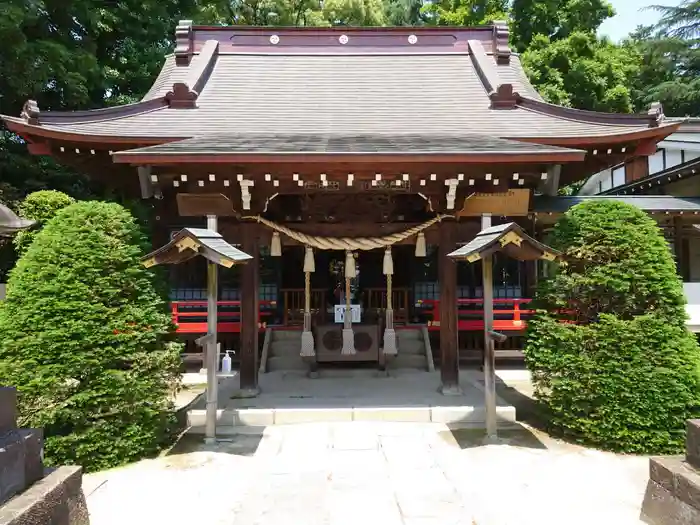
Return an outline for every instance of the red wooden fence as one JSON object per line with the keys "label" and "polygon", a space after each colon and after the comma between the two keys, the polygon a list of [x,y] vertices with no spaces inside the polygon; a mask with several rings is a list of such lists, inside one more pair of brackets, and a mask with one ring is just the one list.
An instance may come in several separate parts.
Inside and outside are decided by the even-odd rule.
{"label": "red wooden fence", "polygon": [[[494,299],[494,330],[504,332],[517,332],[524,331],[526,327],[526,319],[533,311],[522,307],[531,302],[531,299]],[[457,299],[458,331],[480,331],[484,329],[483,311],[483,299]],[[440,300],[419,300],[416,304],[428,318],[428,330],[440,330]]]}

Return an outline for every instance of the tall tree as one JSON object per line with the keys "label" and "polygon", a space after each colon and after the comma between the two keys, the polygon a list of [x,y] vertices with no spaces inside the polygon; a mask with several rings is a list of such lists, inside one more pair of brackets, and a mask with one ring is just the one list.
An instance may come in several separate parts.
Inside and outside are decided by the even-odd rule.
{"label": "tall tree", "polygon": [[666,114],[672,116],[700,115],[700,49],[698,40],[662,37],[652,27],[643,27],[634,32],[623,45],[636,48],[641,59],[640,73],[631,78],[631,89],[635,110],[642,110],[649,107],[652,102],[658,101],[662,103]]}
{"label": "tall tree", "polygon": [[700,0],[685,0],[676,6],[660,5],[653,5],[648,8],[660,12],[662,16],[656,27],[665,36],[677,38],[695,38],[700,36]]}
{"label": "tall tree", "polygon": [[565,38],[576,32],[595,32],[604,20],[615,15],[612,5],[606,0],[513,0],[511,14],[512,34],[512,40],[515,47],[519,52],[525,51],[530,45],[536,35],[545,35],[553,41]]}
{"label": "tall tree", "polygon": [[508,0],[436,0],[425,4],[422,10],[427,20],[431,25],[448,26],[472,26],[488,24],[495,20],[507,20]]}
{"label": "tall tree", "polygon": [[566,38],[554,41],[543,35],[536,36],[530,47],[522,56],[522,60],[531,82],[548,102],[581,109],[610,112],[631,112],[633,108],[630,86],[631,80],[639,72],[640,58],[638,51],[633,47],[616,46],[606,39],[599,39],[592,33],[575,32]]}

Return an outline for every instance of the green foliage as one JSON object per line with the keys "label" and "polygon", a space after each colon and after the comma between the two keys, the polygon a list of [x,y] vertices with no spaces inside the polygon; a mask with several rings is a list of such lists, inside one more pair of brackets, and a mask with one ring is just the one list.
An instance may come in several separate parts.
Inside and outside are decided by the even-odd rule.
{"label": "green foliage", "polygon": [[675,453],[683,448],[685,420],[700,415],[700,349],[694,335],[686,329],[685,296],[669,248],[654,220],[635,207],[618,202],[598,200],[580,204],[571,209],[554,227],[550,244],[564,253],[564,262],[551,269],[555,272],[539,285],[535,303],[538,313],[529,323],[525,352],[527,365],[532,372],[536,397],[547,409],[552,430],[586,444],[616,451],[639,453]]}
{"label": "green foliage", "polygon": [[512,40],[515,47],[519,52],[525,51],[530,45],[537,35],[544,35],[553,41],[566,38],[576,32],[594,33],[606,19],[612,17],[615,13],[610,3],[606,0],[513,0],[511,13],[512,25]]}
{"label": "green foliage", "polygon": [[431,25],[448,26],[474,26],[490,24],[495,20],[507,20],[508,0],[439,0],[433,2],[429,2],[424,5],[422,11]]}
{"label": "green foliage", "polygon": [[631,79],[639,73],[641,57],[636,48],[616,46],[606,39],[598,39],[594,34],[577,32],[563,39],[552,41],[547,36],[539,35],[534,38],[529,49],[522,56],[522,61],[530,80],[546,100],[552,103],[587,110],[629,113],[632,109],[632,102],[630,90]]}
{"label": "green foliage", "polygon": [[632,78],[632,94],[636,109],[640,111],[646,110],[652,103],[658,101],[662,103],[666,115],[679,117],[700,115],[700,49],[698,40],[687,40],[657,36],[652,27],[638,29],[623,45],[636,48],[642,58],[639,74]]}
{"label": "green foliage", "polygon": [[22,426],[43,427],[46,435],[45,451],[48,464],[80,464],[90,471],[122,464],[156,452],[168,438],[174,422],[170,395],[177,386],[180,345],[173,342],[174,331],[164,299],[157,291],[154,275],[139,263],[148,241],[128,211],[118,204],[87,201],[73,204],[62,210],[42,229],[10,275],[7,298],[0,309],[0,383],[18,386]]}
{"label": "green foliage", "polygon": [[700,0],[683,0],[680,4],[675,6],[669,5],[655,5],[648,7],[661,13],[661,18],[656,26],[664,36],[683,39],[692,39],[700,37]]}
{"label": "green foliage", "polygon": [[19,206],[19,215],[24,218],[36,221],[36,225],[31,229],[18,232],[13,239],[15,249],[18,256],[21,256],[31,244],[40,228],[61,210],[75,202],[73,198],[61,192],[53,190],[40,190],[29,195],[23,200]]}

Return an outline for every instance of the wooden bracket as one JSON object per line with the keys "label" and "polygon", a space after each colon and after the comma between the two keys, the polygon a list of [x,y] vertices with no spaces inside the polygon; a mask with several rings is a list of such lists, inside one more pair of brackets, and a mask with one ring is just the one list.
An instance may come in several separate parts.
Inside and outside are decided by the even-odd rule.
{"label": "wooden bracket", "polygon": [[27,100],[24,105],[20,117],[26,121],[27,124],[34,125],[39,125],[40,110],[36,101],[34,100]]}
{"label": "wooden bracket", "polygon": [[174,53],[175,57],[176,65],[181,66],[188,66],[193,53],[193,37],[192,20],[180,20],[175,31],[176,45]]}
{"label": "wooden bracket", "polygon": [[506,21],[493,21],[493,54],[497,64],[510,64],[511,50],[509,46],[509,29]]}

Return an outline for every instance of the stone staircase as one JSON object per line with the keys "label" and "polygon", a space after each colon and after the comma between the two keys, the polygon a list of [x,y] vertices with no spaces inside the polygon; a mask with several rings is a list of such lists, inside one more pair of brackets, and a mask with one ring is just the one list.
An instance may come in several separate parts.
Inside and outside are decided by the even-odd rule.
{"label": "stone staircase", "polygon": [[419,328],[401,329],[396,330],[397,339],[398,353],[389,363],[388,369],[411,369],[428,370],[428,357],[426,356],[427,350],[424,338],[424,331]]}
{"label": "stone staircase", "polygon": [[306,370],[307,367],[300,356],[301,344],[301,330],[271,330],[270,340],[267,358],[267,372],[285,370]]}
{"label": "stone staircase", "polygon": [[[269,335],[269,340],[266,352],[264,352],[262,372],[297,370],[306,370],[307,368],[300,356],[301,342],[301,330],[270,330]],[[388,369],[411,369],[428,370],[428,361],[432,359],[432,355],[428,356],[423,330],[419,327],[415,329],[401,329],[396,331],[398,348],[398,355],[389,362]]]}

